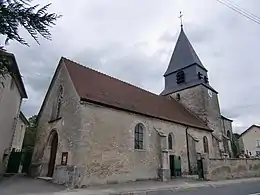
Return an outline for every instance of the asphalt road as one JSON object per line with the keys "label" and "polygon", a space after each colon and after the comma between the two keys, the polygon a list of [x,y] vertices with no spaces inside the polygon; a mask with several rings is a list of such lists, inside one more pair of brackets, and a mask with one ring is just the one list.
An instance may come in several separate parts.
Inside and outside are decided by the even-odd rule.
{"label": "asphalt road", "polygon": [[244,183],[227,185],[215,187],[204,187],[200,188],[186,189],[182,191],[174,192],[164,191],[166,192],[155,193],[151,195],[260,195],[260,182],[251,182],[249,183]]}

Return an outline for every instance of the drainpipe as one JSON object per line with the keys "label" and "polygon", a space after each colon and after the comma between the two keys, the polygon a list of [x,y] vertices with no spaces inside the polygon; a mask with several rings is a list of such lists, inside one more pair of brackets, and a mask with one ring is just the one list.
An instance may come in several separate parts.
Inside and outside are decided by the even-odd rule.
{"label": "drainpipe", "polygon": [[189,174],[191,174],[191,167],[190,162],[189,149],[188,135],[188,125],[185,130],[186,134],[186,138],[187,152],[188,164]]}

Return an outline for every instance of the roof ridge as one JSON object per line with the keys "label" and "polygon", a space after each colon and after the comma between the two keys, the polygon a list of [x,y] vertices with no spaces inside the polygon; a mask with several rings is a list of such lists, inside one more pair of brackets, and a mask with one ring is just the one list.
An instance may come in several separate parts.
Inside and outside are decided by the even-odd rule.
{"label": "roof ridge", "polygon": [[[67,60],[76,64],[81,67],[88,69],[92,71],[103,75],[108,77],[112,79],[114,79],[118,81],[128,85],[132,87],[138,88],[138,89],[146,92],[152,95],[163,97],[163,96],[160,95],[149,91],[138,86],[132,84],[125,81],[123,81],[117,78],[104,73],[89,67],[83,65],[79,63],[64,57],[61,58],[65,58],[63,59]],[[66,66],[66,63],[65,64]]]}

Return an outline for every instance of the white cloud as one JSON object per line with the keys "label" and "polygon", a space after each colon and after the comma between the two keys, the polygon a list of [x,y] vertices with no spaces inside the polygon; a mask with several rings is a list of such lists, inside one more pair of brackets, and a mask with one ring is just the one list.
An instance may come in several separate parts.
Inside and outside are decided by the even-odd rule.
{"label": "white cloud", "polygon": [[[211,84],[219,93],[219,98],[223,114],[234,119],[235,131],[240,131],[254,123],[259,123],[260,107],[258,100],[260,84],[258,58],[260,47],[260,26],[239,15],[216,1],[200,0],[193,1],[189,0],[126,0],[122,1],[118,0],[111,1],[103,0],[79,0],[74,3],[67,0],[55,0],[49,10],[64,15],[51,30],[53,41],[41,40],[40,47],[23,31],[22,33],[30,44],[30,48],[11,42],[7,49],[15,54],[24,78],[29,97],[23,107],[27,116],[37,113],[60,57],[64,56],[101,71],[159,94],[163,87],[163,74],[166,69],[180,29],[178,16],[181,9],[184,14],[184,25],[185,31],[204,65],[209,71],[209,77]],[[260,16],[259,6],[260,2],[251,0],[246,1],[236,0],[237,4]],[[37,0],[42,5],[50,2],[47,0]]]}

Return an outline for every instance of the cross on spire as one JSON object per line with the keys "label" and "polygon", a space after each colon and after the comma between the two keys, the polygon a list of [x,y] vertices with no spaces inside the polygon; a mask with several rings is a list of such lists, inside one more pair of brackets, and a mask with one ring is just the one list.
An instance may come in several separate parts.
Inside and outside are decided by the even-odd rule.
{"label": "cross on spire", "polygon": [[179,16],[181,24],[181,28],[183,28],[183,18],[182,20],[183,15],[181,11],[180,12],[180,16]]}

